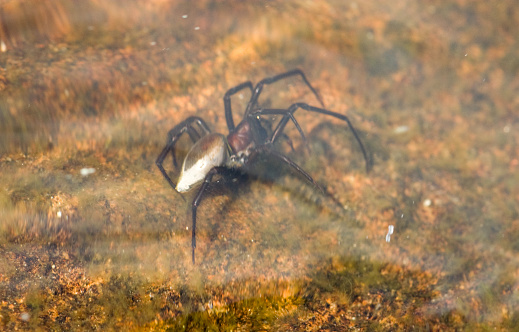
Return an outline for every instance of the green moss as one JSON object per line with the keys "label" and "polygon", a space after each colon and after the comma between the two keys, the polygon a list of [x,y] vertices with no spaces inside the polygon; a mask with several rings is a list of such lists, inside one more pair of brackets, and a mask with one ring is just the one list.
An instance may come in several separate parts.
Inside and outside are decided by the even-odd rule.
{"label": "green moss", "polygon": [[232,331],[237,329],[241,329],[249,331],[263,331],[273,329],[284,320],[290,320],[290,315],[300,307],[304,303],[303,299],[296,297],[292,297],[284,298],[280,296],[270,296],[262,298],[255,298],[243,300],[232,304],[224,308],[212,309],[204,311],[193,312],[182,316],[165,323],[162,328],[167,331]]}

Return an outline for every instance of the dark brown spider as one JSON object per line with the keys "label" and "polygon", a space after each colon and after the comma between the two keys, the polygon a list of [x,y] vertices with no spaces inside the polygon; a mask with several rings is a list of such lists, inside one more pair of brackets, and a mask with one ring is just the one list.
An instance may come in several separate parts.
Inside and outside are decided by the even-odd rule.
{"label": "dark brown spider", "polygon": [[[239,175],[247,172],[248,166],[256,160],[259,154],[267,154],[291,167],[310,182],[314,186],[324,193],[322,187],[305,171],[297,164],[281,153],[273,149],[273,144],[281,137],[286,137],[291,146],[291,140],[282,132],[289,120],[293,122],[304,142],[305,136],[294,115],[295,111],[300,109],[332,116],[345,121],[348,125],[359,145],[366,163],[366,171],[370,171],[370,163],[365,149],[356,131],[347,117],[341,114],[309,105],[305,103],[295,103],[286,109],[266,109],[258,107],[258,99],[264,86],[292,76],[300,76],[306,85],[324,107],[323,103],[317,92],[311,85],[301,70],[296,69],[272,77],[263,79],[254,88],[250,81],[242,83],[228,90],[224,96],[225,116],[229,132],[228,136],[218,133],[212,133],[203,119],[193,116],[188,118],[169,131],[167,144],[156,160],[156,164],[170,185],[179,193],[185,192],[202,183],[192,203],[192,259],[195,263],[196,233],[196,216],[197,208],[206,190],[214,175],[219,174],[226,177]],[[167,154],[171,152],[175,169],[177,165],[175,154],[175,145],[183,133],[187,133],[194,144],[185,157],[176,187],[162,165]],[[243,120],[235,127],[231,106],[231,96],[247,87],[251,92],[251,96],[246,108]],[[264,126],[261,115],[278,115],[282,116],[276,127],[269,132]]]}

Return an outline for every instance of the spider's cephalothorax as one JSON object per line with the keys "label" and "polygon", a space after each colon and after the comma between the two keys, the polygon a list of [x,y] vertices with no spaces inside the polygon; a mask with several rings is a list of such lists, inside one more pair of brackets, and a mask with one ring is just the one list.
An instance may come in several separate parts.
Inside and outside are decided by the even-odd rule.
{"label": "spider's cephalothorax", "polygon": [[[198,192],[192,203],[192,260],[195,261],[196,236],[196,214],[197,208],[207,187],[214,175],[232,176],[255,161],[258,154],[267,154],[291,167],[322,192],[325,192],[308,173],[282,153],[273,149],[273,145],[280,137],[284,137],[292,147],[291,140],[282,132],[288,122],[292,121],[304,141],[306,137],[293,114],[299,109],[332,116],[346,122],[358,143],[365,159],[367,172],[370,168],[370,163],[365,149],[356,131],[347,117],[341,114],[324,109],[322,101],[301,70],[295,69],[260,81],[255,87],[248,81],[229,89],[224,96],[225,116],[229,132],[227,136],[217,133],[212,133],[206,123],[201,118],[192,116],[183,121],[168,132],[167,144],[157,159],[156,164],[168,182],[177,192],[182,193],[200,185]],[[285,109],[267,109],[258,107],[258,99],[264,86],[292,76],[299,76],[316,97],[323,108],[311,106],[305,103],[295,103]],[[194,144],[185,157],[182,166],[180,175],[175,185],[162,165],[167,155],[171,152],[174,166],[178,167],[175,155],[175,146],[178,140],[186,132]],[[251,96],[246,108],[243,120],[236,127],[233,120],[230,97],[243,89],[251,90]],[[280,115],[281,119],[273,129],[267,131],[262,122],[261,115]]]}

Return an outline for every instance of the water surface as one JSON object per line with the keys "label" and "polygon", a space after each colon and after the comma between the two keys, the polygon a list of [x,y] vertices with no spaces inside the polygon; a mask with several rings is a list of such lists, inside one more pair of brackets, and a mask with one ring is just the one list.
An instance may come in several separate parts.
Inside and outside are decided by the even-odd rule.
{"label": "water surface", "polygon": [[[519,267],[518,159],[519,43],[515,33],[519,12],[512,0],[493,3],[473,1],[425,2],[268,2],[246,3],[142,1],[100,3],[65,1],[0,1],[0,322],[2,329],[200,329],[338,330],[346,328],[370,330],[406,329],[435,330],[510,329],[519,323],[517,274]],[[294,68],[301,68],[322,97],[327,109],[347,115],[359,132],[374,165],[366,174],[362,154],[346,124],[336,119],[300,111],[295,115],[308,139],[305,146],[293,125],[286,127],[295,152],[283,141],[276,147],[308,171],[329,192],[326,196],[269,158],[261,160],[252,176],[230,183],[214,182],[198,211],[196,264],[191,264],[191,193],[183,198],[173,191],[154,164],[166,142],[167,131],[189,116],[201,116],[215,132],[227,133],[222,97],[228,89],[246,80],[256,81]],[[268,87],[260,100],[262,106],[285,108],[299,100],[319,107],[319,103],[297,77]],[[245,92],[232,97],[236,123],[240,119],[249,94]],[[179,144],[180,159],[191,143],[186,137]],[[164,164],[174,180],[178,174],[168,158]]]}

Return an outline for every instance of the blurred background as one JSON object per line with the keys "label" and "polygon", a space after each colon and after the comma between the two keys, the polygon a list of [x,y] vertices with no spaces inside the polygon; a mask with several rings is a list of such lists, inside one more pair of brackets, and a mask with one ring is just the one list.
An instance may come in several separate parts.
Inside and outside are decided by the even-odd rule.
{"label": "blurred background", "polygon": [[[515,1],[333,1],[154,1],[0,0],[0,327],[5,330],[26,329],[248,330],[252,328],[272,330],[457,330],[512,329],[519,325],[519,178],[518,174],[519,42],[516,31],[519,14]],[[374,168],[367,174],[361,152],[346,124],[332,117],[300,111],[295,114],[308,139],[305,145],[291,123],[285,132],[294,144],[294,152],[283,142],[276,147],[307,170],[329,193],[322,196],[291,171],[264,158],[250,177],[236,182],[215,181],[198,210],[196,265],[191,263],[191,192],[183,198],[168,185],[155,165],[170,129],[189,116],[201,116],[213,131],[227,134],[222,97],[228,89],[248,80],[254,82],[299,67],[320,94],[327,109],[349,116],[367,149]],[[319,107],[319,103],[297,76],[266,87],[259,101],[262,107],[285,108],[300,100]],[[233,96],[234,122],[239,122],[250,94],[244,91]],[[180,160],[192,143],[186,137],[178,143]],[[164,164],[174,181],[179,174],[168,157]]]}

